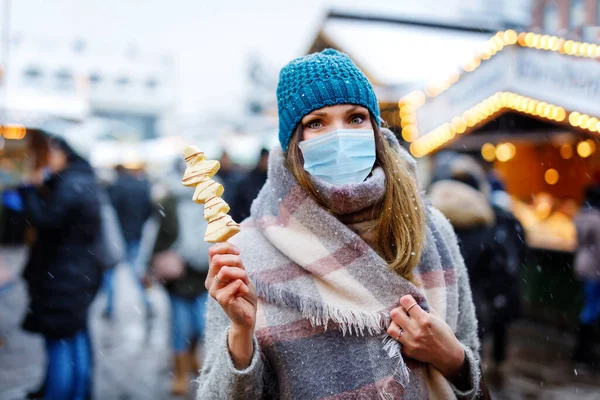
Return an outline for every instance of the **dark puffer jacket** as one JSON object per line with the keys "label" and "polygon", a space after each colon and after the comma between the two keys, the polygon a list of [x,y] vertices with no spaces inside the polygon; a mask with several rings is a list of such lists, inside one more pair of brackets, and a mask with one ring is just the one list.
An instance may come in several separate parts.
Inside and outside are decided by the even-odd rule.
{"label": "dark puffer jacket", "polygon": [[67,168],[59,174],[53,175],[41,189],[30,187],[20,189],[27,219],[36,230],[36,239],[31,249],[29,259],[23,274],[28,286],[30,301],[28,312],[23,323],[24,329],[41,334],[48,338],[55,339],[67,337],[87,327],[88,309],[99,288],[101,273],[96,252],[99,242],[98,237],[100,230],[100,205],[97,195],[98,187],[94,173],[89,164],[80,158],[68,164]]}
{"label": "dark puffer jacket", "polygon": [[429,196],[434,206],[445,215],[453,226],[459,240],[459,246],[468,271],[479,323],[480,335],[491,327],[492,322],[504,324],[518,317],[521,309],[521,298],[519,282],[521,271],[521,266],[526,248],[523,228],[511,213],[498,207],[493,207],[482,192],[477,190],[471,185],[456,180],[442,180],[431,185]]}
{"label": "dark puffer jacket", "polygon": [[143,227],[146,222],[152,214],[153,210],[152,202],[150,192],[150,183],[144,178],[137,178],[126,173],[122,173],[113,186],[109,188],[109,195],[116,211],[123,233],[125,241],[136,241],[141,239]]}

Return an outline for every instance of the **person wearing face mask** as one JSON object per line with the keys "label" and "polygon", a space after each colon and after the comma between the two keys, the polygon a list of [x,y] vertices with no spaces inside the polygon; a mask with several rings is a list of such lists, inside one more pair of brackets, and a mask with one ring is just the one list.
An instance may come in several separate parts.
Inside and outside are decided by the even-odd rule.
{"label": "person wearing face mask", "polygon": [[88,311],[101,282],[101,271],[96,254],[101,221],[100,204],[97,195],[99,189],[92,167],[61,138],[49,137],[47,167],[35,173],[30,184],[19,189],[23,202],[23,209],[28,221],[37,231],[23,275],[28,287],[29,303],[23,325],[25,330],[42,335],[44,339],[47,359],[46,377],[39,390],[28,395],[28,398],[57,399],[85,399],[91,397],[92,363],[92,353],[88,329]]}
{"label": "person wearing face mask", "polygon": [[480,392],[481,380],[476,318],[466,269],[451,226],[441,213],[423,201],[415,179],[415,163],[390,131],[382,128],[377,98],[367,78],[345,54],[330,49],[293,60],[281,70],[277,92],[280,148],[271,150],[267,181],[252,205],[250,216],[241,224],[241,232],[227,243],[218,244],[209,249],[210,265],[206,284],[211,297],[207,305],[206,355],[199,379],[198,399],[237,398],[241,399],[384,398],[426,399],[475,398]]}

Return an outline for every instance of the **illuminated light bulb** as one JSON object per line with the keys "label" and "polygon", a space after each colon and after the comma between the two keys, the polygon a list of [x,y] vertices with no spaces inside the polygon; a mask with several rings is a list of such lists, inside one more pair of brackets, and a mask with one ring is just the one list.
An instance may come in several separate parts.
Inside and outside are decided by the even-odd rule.
{"label": "illuminated light bulb", "polygon": [[596,142],[594,140],[590,139],[589,139],[585,141],[590,147],[591,154],[592,153],[594,153],[596,149]]}
{"label": "illuminated light bulb", "polygon": [[536,107],[536,111],[537,115],[542,116],[543,116],[544,108],[544,107],[548,104],[544,102],[540,102]]}
{"label": "illuminated light bulb", "polygon": [[437,94],[433,87],[433,86],[429,85],[431,86],[426,87],[425,90],[426,95],[430,97],[435,97]]}
{"label": "illuminated light bulb", "polygon": [[578,122],[578,120],[581,115],[579,112],[572,112],[569,116],[569,123],[573,126],[577,126]]}
{"label": "illuminated light bulb", "polygon": [[503,39],[497,36],[491,39],[494,45],[496,51],[499,51],[503,49],[504,48],[504,44]]}
{"label": "illuminated light bulb", "polygon": [[501,162],[505,162],[510,160],[511,159],[512,151],[509,145],[505,143],[504,144],[500,144],[496,149],[496,158]]}
{"label": "illuminated light bulb", "polygon": [[502,107],[503,103],[502,99],[500,95],[501,94],[497,94],[493,97],[492,101],[494,108],[495,109],[499,109]]}
{"label": "illuminated light bulb", "polygon": [[595,56],[598,51],[599,46],[595,44],[590,44],[588,48],[586,56],[590,58],[596,57]]}
{"label": "illuminated light bulb", "polygon": [[416,125],[412,124],[410,124],[402,128],[402,132],[404,133],[405,132],[408,134],[414,134],[416,131]]}
{"label": "illuminated light bulb", "polygon": [[555,169],[551,168],[546,171],[544,175],[545,182],[549,184],[550,185],[554,185],[558,182],[560,177],[558,171]]}
{"label": "illuminated light bulb", "polygon": [[465,132],[467,127],[466,123],[463,119],[459,117],[454,117],[451,123],[452,128],[456,133],[461,134]]}
{"label": "illuminated light bulb", "polygon": [[579,52],[579,48],[581,44],[580,42],[574,42],[572,48],[571,55],[577,55]]}
{"label": "illuminated light bulb", "polygon": [[406,105],[402,107],[401,107],[399,111],[399,114],[404,118],[408,118],[415,115],[416,109],[416,108],[411,105]]}
{"label": "illuminated light bulb", "polygon": [[540,47],[543,49],[548,49],[549,45],[549,41],[550,37],[549,35],[543,35],[540,40]]}
{"label": "illuminated light bulb", "polygon": [[415,118],[414,114],[410,114],[410,115],[406,117],[401,119],[401,123],[400,124],[403,129],[408,127],[414,125],[416,121]]}
{"label": "illuminated light bulb", "polygon": [[537,49],[541,49],[542,47],[541,42],[541,38],[542,36],[538,34],[539,35],[535,35],[532,41],[532,47],[534,47]]}
{"label": "illuminated light bulb", "polygon": [[584,57],[586,57],[589,45],[586,43],[582,43],[579,48],[579,56]]}
{"label": "illuminated light bulb", "polygon": [[560,122],[564,121],[566,117],[566,113],[565,109],[561,107],[557,107],[556,109],[557,111],[557,115],[555,119],[556,121]]}
{"label": "illuminated light bulb", "polygon": [[582,114],[579,118],[577,122],[577,126],[584,128],[586,128],[590,117],[588,115],[584,114]]}
{"label": "illuminated light bulb", "polygon": [[474,127],[478,122],[478,120],[475,115],[471,114],[467,119],[467,123],[468,127]]}
{"label": "illuminated light bulb", "polygon": [[571,145],[569,144],[563,144],[560,148],[560,153],[562,158],[566,160],[571,159],[573,156],[573,149]]}
{"label": "illuminated light bulb", "polygon": [[416,157],[420,157],[420,151],[418,150],[419,148],[420,147],[418,142],[415,142],[411,144],[409,148],[411,153]]}
{"label": "illuminated light bulb", "polygon": [[587,129],[591,131],[592,132],[596,132],[598,131],[597,128],[599,120],[595,117],[591,117],[593,118],[590,118],[587,124]]}
{"label": "illuminated light bulb", "polygon": [[487,143],[482,146],[481,151],[482,156],[485,160],[489,162],[493,162],[496,158],[496,148],[493,144],[489,143]]}
{"label": "illuminated light bulb", "polygon": [[517,33],[513,30],[506,30],[508,31],[504,32],[503,37],[504,42],[508,45],[512,45],[516,43],[517,43],[518,37]]}
{"label": "illuminated light bulb", "polygon": [[596,49],[594,57],[596,58],[600,58],[600,47],[599,45],[597,49]]}
{"label": "illuminated light bulb", "polygon": [[572,53],[574,43],[575,42],[571,40],[567,40],[564,44],[563,48],[565,53],[571,55]]}
{"label": "illuminated light bulb", "polygon": [[533,42],[533,37],[534,39],[535,34],[531,32],[530,32],[526,34],[524,38],[525,45],[528,47],[531,47]]}
{"label": "illuminated light bulb", "polygon": [[600,131],[600,120],[597,124],[596,129],[599,133]]}
{"label": "illuminated light bulb", "polygon": [[549,38],[548,43],[548,48],[551,50],[555,51],[558,49],[557,45],[559,40],[558,37],[554,36],[553,36]]}
{"label": "illuminated light bulb", "polygon": [[402,138],[407,142],[412,142],[414,137],[413,138],[413,134],[411,131],[404,129],[402,131]]}
{"label": "illuminated light bulb", "polygon": [[528,104],[526,112],[530,114],[533,114],[535,111],[537,104],[535,101],[533,101]]}
{"label": "illuminated light bulb", "polygon": [[528,35],[524,32],[522,32],[518,35],[517,40],[517,41],[520,46],[526,46],[526,35]]}
{"label": "illuminated light bulb", "polygon": [[416,110],[414,107],[410,106],[405,106],[400,109],[400,117],[404,119],[405,118],[409,118],[414,117],[415,112]]}
{"label": "illuminated light bulb", "polygon": [[514,157],[516,154],[516,146],[514,144],[510,143],[506,143],[510,151],[510,159],[514,158]]}
{"label": "illuminated light bulb", "polygon": [[543,110],[543,117],[549,118],[554,110],[556,108],[552,105],[548,104],[546,104]]}
{"label": "illuminated light bulb", "polygon": [[582,158],[586,158],[590,156],[592,154],[592,150],[591,146],[589,142],[583,141],[584,142],[580,142],[577,146],[577,151],[578,155]]}

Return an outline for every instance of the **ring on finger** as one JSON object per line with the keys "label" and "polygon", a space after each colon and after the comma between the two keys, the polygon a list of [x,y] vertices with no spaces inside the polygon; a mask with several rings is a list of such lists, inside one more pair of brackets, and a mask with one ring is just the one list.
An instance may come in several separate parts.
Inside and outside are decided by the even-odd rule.
{"label": "ring on finger", "polygon": [[405,332],[404,329],[400,328],[399,333],[395,340],[398,341],[399,341],[399,339],[403,336]]}
{"label": "ring on finger", "polygon": [[214,277],[216,278],[214,278],[217,283],[224,286],[228,285],[231,282],[224,282],[220,280],[219,280],[217,276]]}
{"label": "ring on finger", "polygon": [[415,302],[406,309],[406,313],[410,313],[409,312],[413,307],[417,305],[417,302]]}

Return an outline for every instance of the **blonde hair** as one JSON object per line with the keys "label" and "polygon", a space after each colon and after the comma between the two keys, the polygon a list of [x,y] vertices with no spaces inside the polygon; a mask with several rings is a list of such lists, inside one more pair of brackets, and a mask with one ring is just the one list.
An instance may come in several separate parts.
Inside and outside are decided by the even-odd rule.
{"label": "blonde hair", "polygon": [[[385,260],[391,269],[408,280],[413,281],[414,275],[413,271],[419,262],[425,239],[425,223],[424,208],[418,190],[416,181],[409,173],[408,165],[400,156],[383,135],[372,117],[371,122],[374,130],[376,147],[376,161],[375,166],[380,166],[385,174],[385,183],[386,189],[383,199],[374,207],[372,215],[376,223],[376,232],[375,249]],[[303,135],[301,123],[296,129],[292,137],[286,153],[286,165],[301,186],[318,204],[327,209],[327,205],[313,184],[310,174],[303,167],[304,162],[303,157],[298,145]]]}

